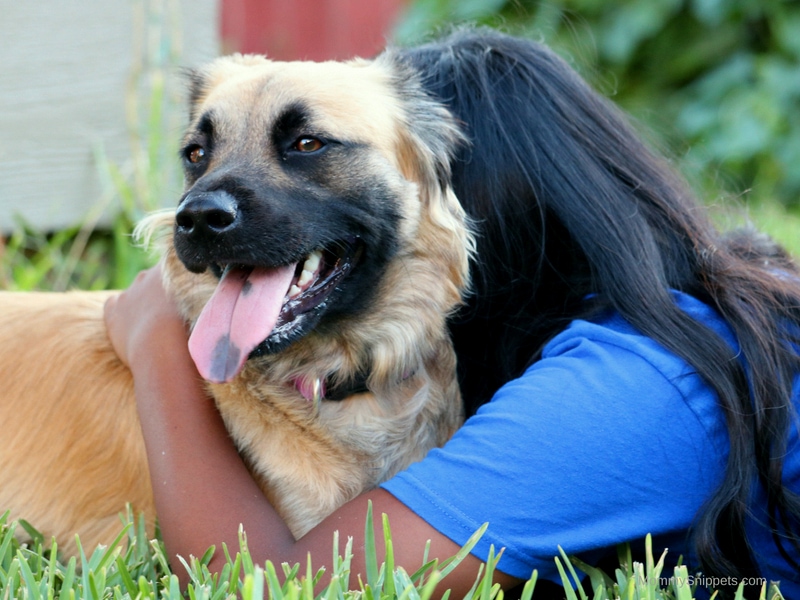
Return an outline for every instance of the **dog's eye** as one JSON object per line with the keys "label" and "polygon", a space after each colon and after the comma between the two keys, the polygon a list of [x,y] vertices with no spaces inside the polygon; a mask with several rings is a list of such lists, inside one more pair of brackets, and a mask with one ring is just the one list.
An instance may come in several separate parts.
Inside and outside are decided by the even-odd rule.
{"label": "dog's eye", "polygon": [[315,152],[321,149],[325,146],[324,142],[317,138],[308,136],[304,136],[297,140],[292,147],[296,151],[304,153],[308,153]]}
{"label": "dog's eye", "polygon": [[198,145],[194,145],[188,147],[185,151],[185,156],[188,161],[193,164],[197,164],[203,161],[206,155],[205,149]]}

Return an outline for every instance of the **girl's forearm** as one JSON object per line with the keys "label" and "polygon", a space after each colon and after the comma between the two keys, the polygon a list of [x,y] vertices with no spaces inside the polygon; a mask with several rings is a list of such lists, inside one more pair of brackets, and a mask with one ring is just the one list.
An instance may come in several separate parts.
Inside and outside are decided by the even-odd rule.
{"label": "girl's forearm", "polygon": [[134,363],[135,387],[142,429],[146,445],[154,499],[164,541],[176,571],[184,582],[186,578],[175,557],[201,556],[212,544],[218,548],[210,568],[221,567],[224,556],[220,544],[225,542],[232,554],[238,550],[238,533],[240,522],[244,525],[251,548],[264,557],[289,556],[294,540],[288,528],[272,508],[247,470],[225,429],[221,417],[186,352],[172,352],[163,348]]}

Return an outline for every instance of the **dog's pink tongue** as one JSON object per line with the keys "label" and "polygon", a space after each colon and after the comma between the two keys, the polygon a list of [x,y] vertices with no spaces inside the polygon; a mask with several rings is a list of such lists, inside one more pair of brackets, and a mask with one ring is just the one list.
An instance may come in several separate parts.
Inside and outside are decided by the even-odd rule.
{"label": "dog's pink tongue", "polygon": [[231,268],[224,274],[211,298],[202,311],[189,338],[189,352],[199,372],[204,379],[217,383],[229,381],[240,371],[251,351],[269,336],[277,321],[283,301],[294,275],[295,265],[277,268],[257,268],[251,269]]}

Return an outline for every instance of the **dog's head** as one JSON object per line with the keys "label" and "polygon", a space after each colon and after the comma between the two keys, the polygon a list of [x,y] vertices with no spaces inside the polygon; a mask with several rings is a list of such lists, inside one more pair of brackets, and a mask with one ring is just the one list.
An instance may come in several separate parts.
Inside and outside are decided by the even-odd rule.
{"label": "dog's head", "polygon": [[190,122],[181,151],[187,185],[174,218],[173,246],[166,261],[167,277],[186,316],[194,325],[189,347],[202,374],[209,381],[224,382],[236,375],[249,356],[277,353],[313,332],[318,336],[334,330],[338,336],[353,321],[408,320],[408,315],[387,315],[385,309],[418,287],[414,310],[422,310],[422,302],[445,314],[456,305],[467,280],[467,263],[471,242],[462,210],[449,186],[449,162],[461,136],[448,110],[422,93],[414,73],[389,53],[373,61],[280,63],[256,56],[232,56],[219,59],[192,75]]}

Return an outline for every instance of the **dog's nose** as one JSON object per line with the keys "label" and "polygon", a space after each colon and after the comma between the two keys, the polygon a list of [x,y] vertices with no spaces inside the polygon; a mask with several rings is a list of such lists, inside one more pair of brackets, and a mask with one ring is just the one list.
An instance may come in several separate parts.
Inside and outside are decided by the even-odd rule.
{"label": "dog's nose", "polygon": [[188,195],[179,206],[176,215],[176,228],[180,233],[189,235],[193,234],[202,235],[206,234],[215,235],[232,228],[237,223],[238,209],[235,198],[226,191],[213,191],[195,193]]}

